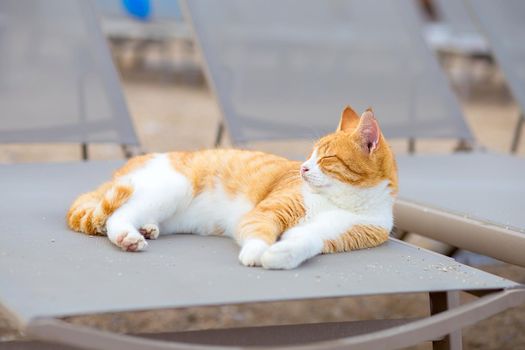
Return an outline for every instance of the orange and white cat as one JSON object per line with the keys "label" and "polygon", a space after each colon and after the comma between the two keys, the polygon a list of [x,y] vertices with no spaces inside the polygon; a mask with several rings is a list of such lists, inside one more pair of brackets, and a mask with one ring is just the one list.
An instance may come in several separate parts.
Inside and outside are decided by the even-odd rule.
{"label": "orange and white cat", "polygon": [[337,131],[322,138],[316,144],[308,160],[302,163],[260,152],[237,150],[211,150],[146,155],[133,158],[123,167],[116,171],[111,181],[104,184],[96,190],[79,196],[74,202],[67,215],[67,222],[71,229],[93,235],[106,235],[114,244],[127,251],[141,251],[147,246],[146,239],[156,239],[159,234],[188,233],[203,235],[222,235],[233,237],[241,246],[239,260],[245,266],[262,266],[269,269],[291,269],[317,254],[346,251],[377,246],[386,241],[393,224],[393,201],[398,188],[395,159],[370,108],[359,117],[350,107],[345,107]]}

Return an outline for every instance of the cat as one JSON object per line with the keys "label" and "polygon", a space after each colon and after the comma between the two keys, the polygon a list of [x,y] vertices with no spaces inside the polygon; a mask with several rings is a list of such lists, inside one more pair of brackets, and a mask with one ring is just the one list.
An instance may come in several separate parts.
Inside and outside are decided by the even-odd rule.
{"label": "cat", "polygon": [[126,251],[140,251],[147,247],[146,239],[156,239],[160,233],[192,233],[202,235],[222,235],[234,238],[241,247],[239,259],[244,266],[261,266],[268,269],[293,269],[314,255],[374,247],[386,241],[393,226],[393,202],[398,189],[395,158],[380,129],[372,110],[368,109],[360,116],[348,106],[343,110],[337,131],[320,139],[315,145],[309,158],[303,163],[260,152],[230,149],[223,149],[143,155],[131,159],[121,168],[115,172],[112,179],[94,191],[79,196],[72,205],[67,215],[68,226],[73,230],[92,235],[107,235],[111,242]]}

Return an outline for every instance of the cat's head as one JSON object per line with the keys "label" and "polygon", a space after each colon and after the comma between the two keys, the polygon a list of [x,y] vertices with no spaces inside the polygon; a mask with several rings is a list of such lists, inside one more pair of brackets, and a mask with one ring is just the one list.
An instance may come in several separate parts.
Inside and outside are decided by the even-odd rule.
{"label": "cat's head", "polygon": [[397,170],[394,156],[381,131],[372,109],[367,109],[360,117],[351,107],[347,106],[342,113],[337,131],[320,139],[315,145],[312,153],[308,160],[301,165],[301,174],[306,183],[313,189],[320,192],[339,187],[345,184],[362,187],[371,187],[387,180],[393,194],[397,193]]}

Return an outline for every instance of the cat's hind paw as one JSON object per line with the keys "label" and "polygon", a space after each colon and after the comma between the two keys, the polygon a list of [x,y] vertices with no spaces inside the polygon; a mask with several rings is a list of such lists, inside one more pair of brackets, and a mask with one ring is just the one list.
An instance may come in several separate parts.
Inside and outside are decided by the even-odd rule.
{"label": "cat's hind paw", "polygon": [[279,242],[273,245],[262,255],[261,260],[262,267],[266,269],[292,269],[300,265],[305,259],[302,253],[302,249],[293,242],[282,241],[284,242]]}
{"label": "cat's hind paw", "polygon": [[116,243],[122,250],[132,252],[138,251],[142,250],[147,247],[148,244],[143,236],[136,232],[123,232],[118,234],[116,238]]}
{"label": "cat's hind paw", "polygon": [[151,240],[157,239],[160,233],[159,228],[157,225],[153,224],[146,224],[139,229],[139,233],[147,239],[153,239]]}
{"label": "cat's hind paw", "polygon": [[239,255],[239,261],[245,266],[261,266],[261,257],[264,253],[271,246],[262,240],[258,239],[248,239],[243,245]]}

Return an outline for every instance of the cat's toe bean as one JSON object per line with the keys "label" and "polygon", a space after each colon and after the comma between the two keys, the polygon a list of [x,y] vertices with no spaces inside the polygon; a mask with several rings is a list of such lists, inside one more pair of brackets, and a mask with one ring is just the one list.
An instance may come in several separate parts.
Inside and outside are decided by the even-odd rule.
{"label": "cat's toe bean", "polygon": [[117,235],[116,239],[116,243],[119,245],[121,244],[124,239],[127,235],[128,233],[126,232],[124,232],[122,233],[118,235]]}
{"label": "cat's toe bean", "polygon": [[157,239],[159,235],[160,232],[158,226],[154,224],[146,224],[139,229],[139,233],[147,239]]}
{"label": "cat's toe bean", "polygon": [[143,250],[147,245],[147,243],[143,236],[137,233],[127,232],[123,232],[117,236],[116,240],[117,244],[122,250],[131,252]]}
{"label": "cat's toe bean", "polygon": [[243,265],[248,266],[261,266],[261,257],[264,253],[269,247],[267,243],[259,239],[250,239],[244,243],[239,255],[239,260]]}
{"label": "cat's toe bean", "polygon": [[262,266],[266,269],[292,269],[298,266],[303,260],[297,246],[289,242],[280,242],[273,245],[262,255],[261,260]]}

